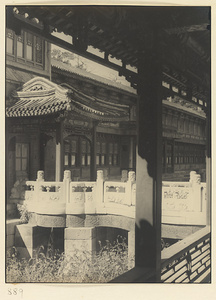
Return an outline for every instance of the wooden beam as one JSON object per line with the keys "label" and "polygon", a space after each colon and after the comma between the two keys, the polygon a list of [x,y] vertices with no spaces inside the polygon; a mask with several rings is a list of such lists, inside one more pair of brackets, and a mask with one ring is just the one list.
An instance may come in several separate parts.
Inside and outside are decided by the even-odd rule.
{"label": "wooden beam", "polygon": [[[119,72],[120,75],[124,75],[128,81],[132,83],[132,86],[136,88],[138,77],[137,73],[127,69],[124,65],[120,66],[107,60],[109,54],[107,51],[104,59],[94,54],[84,51],[83,52],[78,49],[73,45],[60,39],[55,37],[49,33],[49,25],[44,28],[27,20],[23,17],[18,16],[9,10],[9,13],[7,19],[7,25],[11,28],[19,31],[22,28],[29,30],[36,34],[43,36],[49,42],[54,44],[67,50],[75,53],[100,64],[115,70]],[[194,74],[190,67],[188,70],[188,65],[184,58],[180,49],[176,46],[170,44],[170,40],[168,44],[160,52],[166,53],[163,57],[163,63],[177,70],[181,75],[182,73],[192,82],[196,82],[197,85],[205,85],[208,90],[208,84],[203,81],[203,72],[198,72]],[[136,54],[135,51],[133,53],[134,57],[129,53],[124,53],[120,54],[122,60],[124,60],[125,64],[129,63],[133,65],[135,64],[139,58],[144,56],[141,52]],[[201,66],[206,70],[203,71],[208,72],[206,64]],[[173,79],[178,83],[178,79]],[[100,50],[106,50],[105,48]],[[205,80],[208,80],[207,76]],[[120,49],[117,51],[121,51]],[[165,35],[169,36],[168,34]]]}
{"label": "wooden beam", "polygon": [[32,22],[30,22],[23,17],[23,18],[18,17],[13,13],[9,13],[7,19],[8,19],[7,23],[7,27],[11,29],[17,31],[15,32],[21,31],[21,28],[28,31],[28,30],[36,34],[37,35],[43,36],[47,41],[47,42],[52,43],[64,49],[79,55],[105,66],[115,70],[119,72],[123,72],[129,75],[137,77],[136,73],[129,70],[123,68],[123,67],[116,64],[89,52],[86,51],[82,52],[73,45],[61,39],[54,36],[47,31],[47,28],[43,28]]}
{"label": "wooden beam", "polygon": [[90,179],[91,181],[95,181],[96,179],[96,134],[97,126],[97,122],[93,121],[92,133],[91,150],[91,157],[90,174]]}

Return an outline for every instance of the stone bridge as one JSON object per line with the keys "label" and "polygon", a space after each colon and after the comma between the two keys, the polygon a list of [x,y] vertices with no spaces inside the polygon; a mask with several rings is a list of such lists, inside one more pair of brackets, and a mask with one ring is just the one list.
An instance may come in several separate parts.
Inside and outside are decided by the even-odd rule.
{"label": "stone bridge", "polygon": [[[15,245],[20,252],[32,256],[34,251],[43,241],[43,245],[48,245],[52,232],[52,239],[57,248],[61,249],[67,254],[72,254],[75,248],[81,248],[91,252],[98,250],[98,241],[113,240],[119,235],[123,236],[128,244],[128,252],[130,256],[134,256],[135,242],[135,207],[136,191],[135,172],[123,172],[122,180],[120,182],[108,181],[104,181],[103,170],[97,171],[97,180],[94,182],[77,182],[71,181],[71,176],[70,171],[64,171],[64,178],[62,182],[50,182],[44,181],[44,171],[38,171],[37,177],[37,181],[27,181],[26,184],[29,188],[25,193],[25,203],[27,210],[31,213],[28,224],[18,225],[16,232]],[[200,176],[195,172],[191,172],[190,182],[163,182],[162,195],[162,223],[175,224],[188,224],[205,225],[205,184],[200,182]]]}

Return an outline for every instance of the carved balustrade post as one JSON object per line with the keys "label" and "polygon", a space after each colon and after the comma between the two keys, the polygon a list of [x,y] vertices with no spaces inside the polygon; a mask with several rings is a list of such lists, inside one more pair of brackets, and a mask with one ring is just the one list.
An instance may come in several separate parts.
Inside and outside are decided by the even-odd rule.
{"label": "carved balustrade post", "polygon": [[194,181],[194,176],[197,174],[196,171],[191,171],[190,174],[190,180],[189,181],[192,186],[193,179]]}
{"label": "carved balustrade post", "polygon": [[126,200],[127,198],[126,202],[128,205],[132,205],[132,186],[135,182],[135,173],[134,171],[130,171],[129,173],[128,171],[128,179],[126,187],[126,198],[127,196]]}
{"label": "carved balustrade post", "polygon": [[44,181],[44,172],[43,170],[39,170],[37,173],[37,178],[36,180],[37,184],[35,186],[35,190],[34,188],[35,194],[36,198],[37,197],[37,193],[41,191],[42,191],[42,184]]}
{"label": "carved balustrade post", "polygon": [[193,211],[200,212],[202,208],[202,201],[203,199],[201,197],[201,176],[194,171],[192,171],[190,172],[190,176],[191,194],[191,198]]}
{"label": "carved balustrade post", "polygon": [[96,189],[96,203],[100,205],[104,202],[104,177],[103,170],[98,170],[97,172]]}
{"label": "carved balustrade post", "polygon": [[37,183],[39,181],[44,181],[44,171],[40,170],[37,172],[37,181],[36,179]]}
{"label": "carved balustrade post", "polygon": [[70,203],[70,189],[71,175],[71,171],[69,170],[65,170],[64,173],[63,184],[64,182],[64,191],[65,203]]}

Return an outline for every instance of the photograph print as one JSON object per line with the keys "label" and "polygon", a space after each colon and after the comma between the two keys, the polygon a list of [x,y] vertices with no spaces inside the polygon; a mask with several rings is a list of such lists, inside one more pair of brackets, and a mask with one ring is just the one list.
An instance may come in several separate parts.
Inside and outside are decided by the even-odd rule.
{"label": "photograph print", "polygon": [[211,6],[83,5],[14,5],[5,5],[5,179],[6,183],[5,202],[5,283],[211,283],[211,58]]}

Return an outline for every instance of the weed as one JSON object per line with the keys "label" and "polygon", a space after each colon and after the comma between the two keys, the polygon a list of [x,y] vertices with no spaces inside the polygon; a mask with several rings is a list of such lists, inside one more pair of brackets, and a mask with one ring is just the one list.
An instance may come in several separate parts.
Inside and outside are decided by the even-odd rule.
{"label": "weed", "polygon": [[52,283],[57,282],[62,283],[66,282],[71,283],[88,283],[92,282],[99,283],[108,282],[114,278],[122,274],[128,270],[129,260],[126,242],[118,240],[113,244],[107,241],[106,245],[100,248],[99,253],[92,255],[87,251],[74,249],[73,254],[69,255],[50,250],[45,253],[43,246],[34,253],[34,257],[28,260],[19,258],[15,248],[13,252],[9,255],[7,259],[6,278],[7,282],[48,282]]}
{"label": "weed", "polygon": [[20,222],[23,223],[28,223],[28,222],[30,218],[31,213],[28,210],[26,203],[22,204],[17,204],[17,208],[19,212],[20,216]]}

